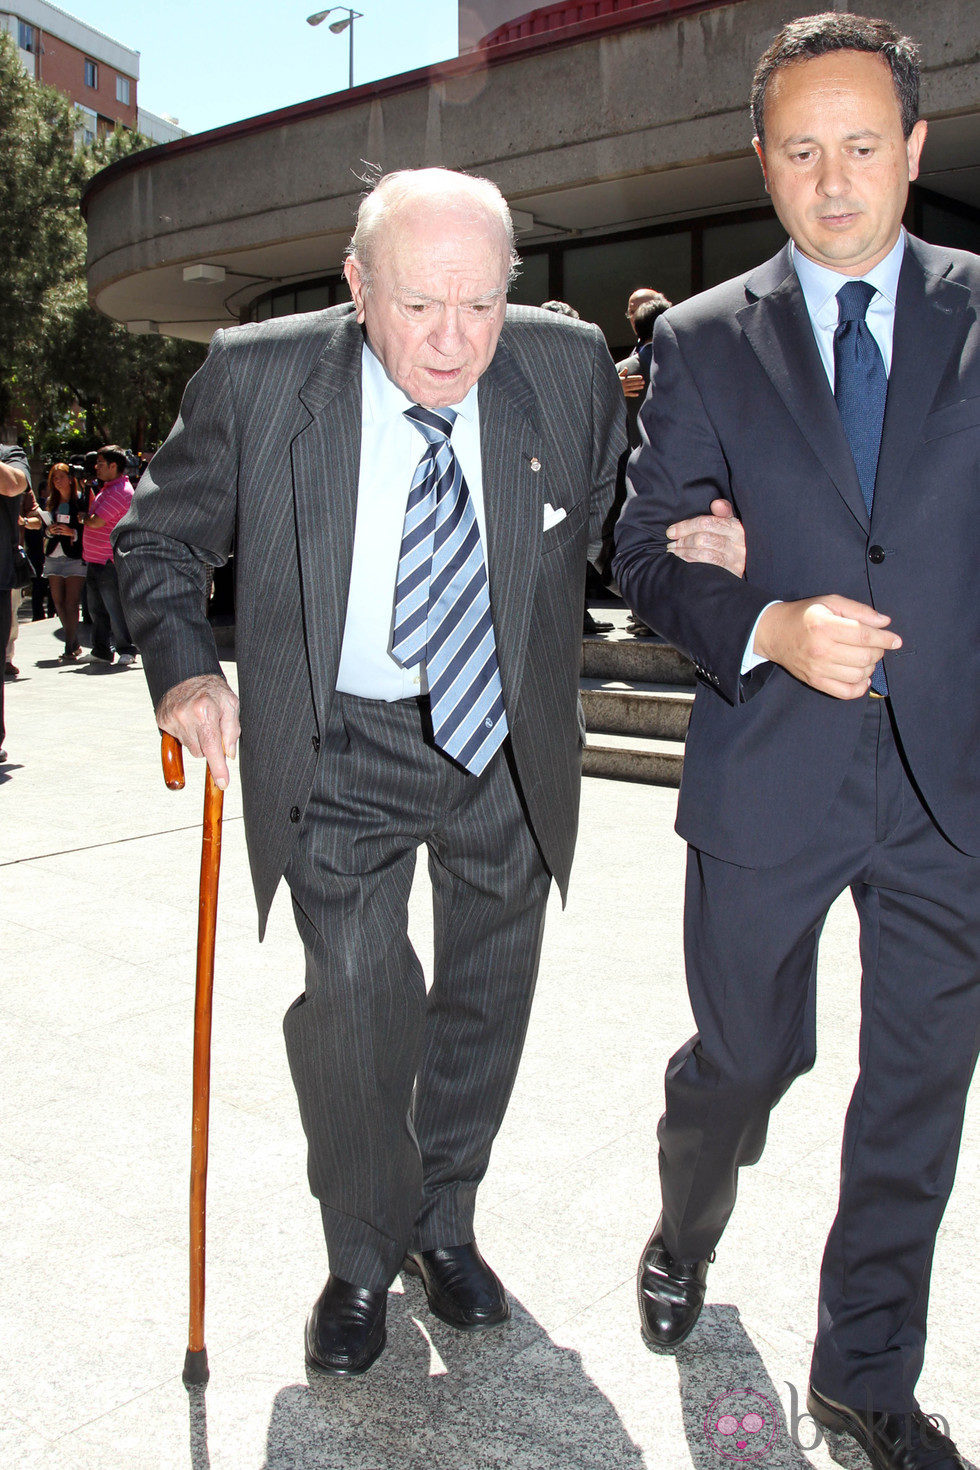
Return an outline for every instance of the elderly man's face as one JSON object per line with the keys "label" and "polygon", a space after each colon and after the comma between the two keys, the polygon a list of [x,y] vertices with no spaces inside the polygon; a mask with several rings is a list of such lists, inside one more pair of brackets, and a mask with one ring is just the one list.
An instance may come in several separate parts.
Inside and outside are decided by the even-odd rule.
{"label": "elderly man's face", "polygon": [[927,123],[918,121],[908,139],[903,137],[900,106],[887,62],[875,55],[858,51],[838,51],[779,69],[770,81],[765,98],[765,148],[755,141],[772,202],[781,223],[804,254],[817,263],[846,275],[863,275],[887,254],[897,240],[910,181],[916,178]]}
{"label": "elderly man's face", "polygon": [[376,243],[376,259],[369,290],[365,286],[357,261],[349,258],[345,271],[360,322],[364,323],[369,344],[390,377],[414,402],[431,409],[458,403],[483,374],[493,356],[504,320],[509,254],[502,224],[473,206],[447,206],[422,199],[402,206],[387,223]]}

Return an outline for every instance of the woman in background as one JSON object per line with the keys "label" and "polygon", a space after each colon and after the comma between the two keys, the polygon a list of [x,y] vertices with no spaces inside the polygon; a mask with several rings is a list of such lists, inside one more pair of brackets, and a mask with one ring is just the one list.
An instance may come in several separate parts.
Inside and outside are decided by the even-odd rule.
{"label": "woman in background", "polygon": [[48,534],[45,546],[44,574],[48,579],[55,608],[65,633],[65,650],[61,657],[63,662],[76,662],[81,655],[78,631],[80,602],[86,571],[82,556],[82,521],[88,512],[89,491],[81,485],[67,463],[59,463],[52,466],[47,478],[46,500],[42,515]]}

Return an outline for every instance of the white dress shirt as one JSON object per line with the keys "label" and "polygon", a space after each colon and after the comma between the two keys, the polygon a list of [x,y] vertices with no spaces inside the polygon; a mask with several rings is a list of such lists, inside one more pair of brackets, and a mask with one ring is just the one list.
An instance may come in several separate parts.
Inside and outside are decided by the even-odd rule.
{"label": "white dress shirt", "polygon": [[[835,386],[833,339],[839,320],[838,291],[848,282],[862,278],[875,288],[876,292],[869,305],[866,315],[867,324],[881,352],[887,377],[890,373],[898,282],[905,249],[905,233],[903,228],[889,254],[869,271],[858,277],[841,274],[810,260],[790,242],[791,257],[799,280],[816,343],[832,393]],[[752,651],[759,621],[772,602],[760,614],[749,635],[741,667],[743,675],[768,660]]]}
{"label": "white dress shirt", "polygon": [[[365,342],[361,368],[362,396],[361,445],[352,568],[337,685],[338,691],[369,699],[392,701],[416,696],[426,691],[424,665],[402,668],[391,655],[394,597],[406,505],[416,467],[427,448],[427,441],[403,414],[414,402],[390,380],[378,359]],[[477,384],[473,386],[460,403],[452,406],[458,415],[450,439],[468,486],[484,548],[486,543]]]}

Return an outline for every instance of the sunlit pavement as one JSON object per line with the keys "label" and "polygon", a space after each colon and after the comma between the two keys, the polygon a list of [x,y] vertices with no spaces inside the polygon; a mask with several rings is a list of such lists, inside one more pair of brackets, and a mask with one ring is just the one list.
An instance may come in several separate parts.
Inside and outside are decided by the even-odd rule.
{"label": "sunlit pavement", "polygon": [[[180,1382],[186,1339],[186,1237],[191,1039],[202,779],[196,765],[180,795],[163,788],[157,736],[141,671],[59,665],[55,623],[23,624],[16,654],[22,677],[6,686],[8,764],[0,769],[3,988],[2,1265],[0,1465],[81,1469],[468,1470],[622,1470],[626,1467],[827,1466],[834,1462],[801,1412],[813,1333],[818,1262],[834,1209],[843,1113],[856,1071],[857,932],[849,901],[837,905],[824,934],[820,983],[820,1059],[777,1109],[763,1162],[743,1176],[737,1210],[709,1275],[708,1303],[694,1335],[677,1355],[653,1356],[639,1340],[634,1291],[635,1263],[658,1211],[655,1138],[666,1058],[690,1032],[680,953],[683,846],[672,830],[675,791],[587,779],[569,909],[553,903],[525,1061],[479,1202],[478,1240],[513,1295],[511,1324],[483,1335],[461,1336],[431,1317],[416,1281],[394,1283],[387,1350],[363,1380],[319,1380],[304,1369],[302,1323],[327,1274],[318,1211],[305,1186],[304,1145],[281,1040],[280,1015],[301,987],[302,961],[287,901],[279,895],[265,944],[257,944],[237,785],[227,794],[215,981],[207,1297],[210,1386],[190,1397]],[[980,1459],[976,1363],[980,1292],[976,1239],[980,1113],[972,1100],[956,1189],[937,1250],[923,1406],[946,1417],[964,1453]],[[412,900],[413,935],[424,960],[430,949],[424,870]],[[726,1438],[717,1421],[745,1404],[759,1411],[765,1427]],[[845,1447],[837,1463],[863,1467],[864,1456]]]}

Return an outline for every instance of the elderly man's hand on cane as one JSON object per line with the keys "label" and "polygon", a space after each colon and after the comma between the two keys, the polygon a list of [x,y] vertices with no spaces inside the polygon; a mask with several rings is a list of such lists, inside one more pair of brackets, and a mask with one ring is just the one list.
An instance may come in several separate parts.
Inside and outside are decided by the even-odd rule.
{"label": "elderly man's hand on cane", "polygon": [[229,782],[228,759],[234,759],[241,731],[239,720],[239,700],[226,681],[218,675],[201,675],[184,681],[168,690],[157,707],[156,718],[159,729],[170,734],[195,757],[206,759],[215,783],[221,791],[227,790]]}

